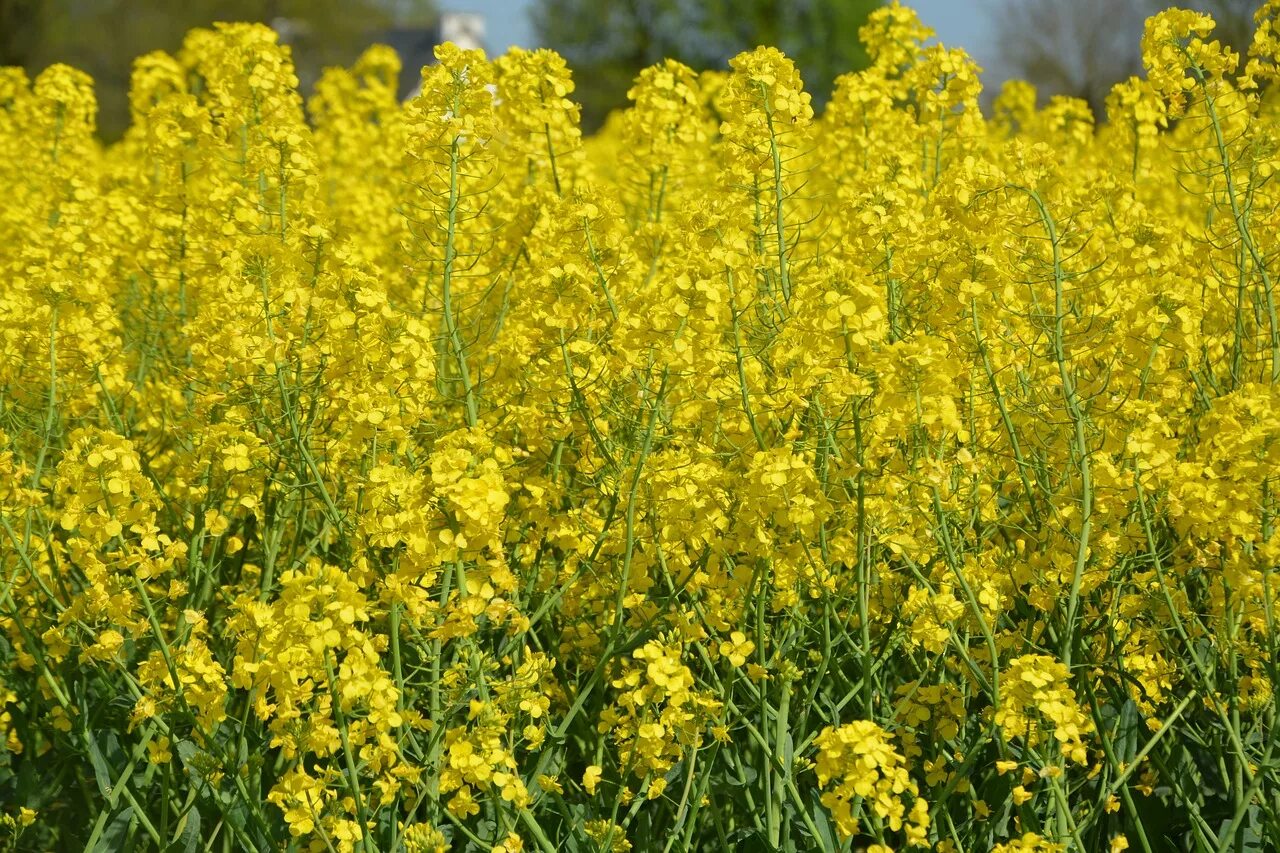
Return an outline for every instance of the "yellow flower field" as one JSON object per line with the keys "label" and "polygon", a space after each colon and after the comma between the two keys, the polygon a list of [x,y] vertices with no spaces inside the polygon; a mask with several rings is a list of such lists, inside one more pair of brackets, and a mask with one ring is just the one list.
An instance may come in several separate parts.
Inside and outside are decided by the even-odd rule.
{"label": "yellow flower field", "polygon": [[1117,86],[1098,120],[1083,103],[1009,84],[983,116],[978,70],[963,51],[934,45],[914,14],[895,3],[874,14],[862,34],[874,64],[839,80],[829,108],[815,116],[796,66],[771,47],[739,55],[728,72],[697,73],[671,60],[644,71],[601,135],[581,138],[570,70],[553,52],[515,50],[493,61],[445,44],[410,103],[395,99],[396,55],[373,47],[350,69],[328,71],[304,105],[288,52],[264,26],[233,24],[191,33],[178,55],[148,54],[135,64],[131,130],[109,148],[96,141],[93,81],[71,67],[0,73],[0,850],[313,851],[1265,851],[1280,843],[1280,769],[1274,685],[1280,677],[1280,294],[1280,108],[1268,89],[1280,75],[1280,0],[1268,0],[1248,57],[1221,48],[1205,15],[1171,10],[1147,22],[1144,75]]}

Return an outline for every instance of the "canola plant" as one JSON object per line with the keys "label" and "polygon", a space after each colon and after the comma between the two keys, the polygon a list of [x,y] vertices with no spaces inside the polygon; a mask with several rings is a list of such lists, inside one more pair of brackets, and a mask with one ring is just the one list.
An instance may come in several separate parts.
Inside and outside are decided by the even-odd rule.
{"label": "canola plant", "polygon": [[444,44],[408,104],[395,99],[398,58],[381,46],[323,77],[305,105],[286,49],[265,26],[232,24],[191,32],[181,50],[136,61],[128,133],[110,147],[96,139],[93,81],[69,67],[0,73],[0,846],[20,850],[601,851],[761,850],[974,851],[1266,850],[1280,838],[1280,756],[1275,749],[1280,547],[1279,113],[1269,90],[1280,72],[1280,1],[1268,0],[1246,57],[1219,45],[1208,16],[1171,9],[1146,24],[1143,76],[1117,85],[1097,120],[1083,103],[1010,83],[983,115],[979,70],[896,3],[876,12],[862,32],[872,65],[839,79],[830,105],[816,116],[795,65],[771,47],[740,54],[723,74],[665,61],[639,74],[626,109],[584,140],[568,67],[554,52],[514,50],[494,60]]}

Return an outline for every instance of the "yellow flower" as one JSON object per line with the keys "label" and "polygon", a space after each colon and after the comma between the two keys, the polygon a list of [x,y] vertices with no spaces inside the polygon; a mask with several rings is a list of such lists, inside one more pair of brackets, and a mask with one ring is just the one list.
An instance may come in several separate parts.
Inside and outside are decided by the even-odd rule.
{"label": "yellow flower", "polygon": [[744,665],[748,657],[755,649],[755,644],[747,638],[742,631],[732,631],[729,640],[721,643],[719,649],[721,655],[727,658],[733,666],[740,667]]}
{"label": "yellow flower", "polygon": [[154,738],[147,744],[148,752],[148,761],[153,764],[158,765],[166,764],[172,760],[172,753],[170,747],[170,741],[168,737],[162,736]]}
{"label": "yellow flower", "polygon": [[492,847],[492,853],[519,853],[524,850],[523,840],[514,833],[508,833],[500,842]]}
{"label": "yellow flower", "polygon": [[592,765],[587,767],[583,774],[582,781],[584,788],[589,795],[594,795],[601,780],[603,769],[597,765]]}

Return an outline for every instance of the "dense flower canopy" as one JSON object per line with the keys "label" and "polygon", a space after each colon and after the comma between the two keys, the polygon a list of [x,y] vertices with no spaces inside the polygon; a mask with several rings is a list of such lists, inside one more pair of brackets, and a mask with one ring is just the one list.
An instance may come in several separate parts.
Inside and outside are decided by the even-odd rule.
{"label": "dense flower canopy", "polygon": [[692,849],[1018,851],[1215,849],[1280,837],[1280,764],[1275,753],[1280,543],[1280,331],[1273,280],[1280,270],[1280,117],[1267,89],[1278,74],[1280,3],[1270,0],[1247,58],[1214,42],[1209,17],[1173,9],[1149,20],[1143,45],[1147,74],[1116,86],[1101,122],[1081,103],[1010,83],[984,117],[978,68],[894,2],[862,30],[872,66],[839,79],[830,105],[816,116],[796,65],[771,47],[739,55],[727,71],[699,73],[670,60],[645,70],[601,135],[581,137],[570,69],[552,52],[514,50],[494,60],[444,44],[411,102],[396,101],[397,56],[375,46],[351,68],[328,70],[304,105],[287,51],[264,26],[233,24],[192,32],[177,55],[149,54],[135,64],[132,127],[118,145],[96,141],[93,81],[69,67],[0,71],[0,837],[25,849],[659,851]]}

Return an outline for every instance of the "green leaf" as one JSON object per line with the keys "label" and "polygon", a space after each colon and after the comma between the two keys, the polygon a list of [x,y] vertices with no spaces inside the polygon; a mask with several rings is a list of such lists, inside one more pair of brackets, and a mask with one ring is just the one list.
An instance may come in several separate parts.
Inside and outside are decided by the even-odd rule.
{"label": "green leaf", "polygon": [[1126,765],[1132,764],[1138,752],[1140,739],[1140,732],[1144,727],[1142,721],[1142,716],[1135,702],[1131,699],[1125,702],[1120,711],[1116,732],[1114,746],[1116,753],[1117,760]]}
{"label": "green leaf", "polygon": [[86,731],[85,738],[88,747],[90,762],[92,766],[97,784],[102,795],[114,804],[113,793],[114,779],[101,747],[97,740]]}
{"label": "green leaf", "polygon": [[166,853],[195,853],[199,848],[201,837],[201,817],[198,809],[193,808],[187,813],[181,833],[166,849]]}
{"label": "green leaf", "polygon": [[818,792],[814,791],[812,795],[812,815],[814,823],[819,832],[819,836],[816,840],[821,851],[835,851],[839,849],[839,844],[836,839],[826,808],[821,804]]}
{"label": "green leaf", "polygon": [[744,828],[730,834],[728,839],[732,845],[732,849],[738,853],[774,853],[774,849],[769,843],[763,832]]}
{"label": "green leaf", "polygon": [[133,817],[133,806],[124,806],[111,820],[91,852],[92,853],[113,853],[125,849],[124,840]]}

